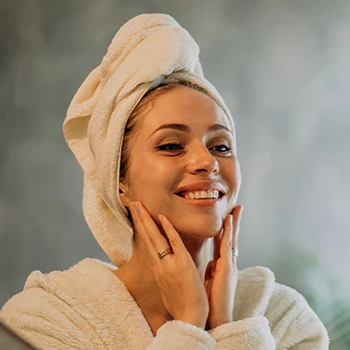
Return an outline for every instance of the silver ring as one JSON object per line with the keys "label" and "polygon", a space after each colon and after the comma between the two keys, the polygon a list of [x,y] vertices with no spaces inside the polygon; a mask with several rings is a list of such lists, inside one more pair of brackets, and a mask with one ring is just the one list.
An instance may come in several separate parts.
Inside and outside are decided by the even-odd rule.
{"label": "silver ring", "polygon": [[158,254],[158,258],[161,259],[166,255],[168,254],[172,254],[173,253],[171,249],[170,248],[166,248],[168,249],[165,249],[157,253]]}
{"label": "silver ring", "polygon": [[232,253],[232,255],[236,257],[237,258],[239,254],[238,249],[238,248],[233,247],[232,249],[231,247]]}

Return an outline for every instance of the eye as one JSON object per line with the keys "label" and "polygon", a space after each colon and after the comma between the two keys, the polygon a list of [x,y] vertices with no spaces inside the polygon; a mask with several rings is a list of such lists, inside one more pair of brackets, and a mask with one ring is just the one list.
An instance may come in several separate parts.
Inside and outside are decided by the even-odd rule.
{"label": "eye", "polygon": [[211,148],[220,153],[227,153],[231,151],[232,149],[228,146],[224,144],[220,144],[222,145],[218,145]]}
{"label": "eye", "polygon": [[157,146],[156,149],[164,151],[174,151],[183,149],[183,148],[180,143],[174,142],[170,143],[169,143],[159,146]]}

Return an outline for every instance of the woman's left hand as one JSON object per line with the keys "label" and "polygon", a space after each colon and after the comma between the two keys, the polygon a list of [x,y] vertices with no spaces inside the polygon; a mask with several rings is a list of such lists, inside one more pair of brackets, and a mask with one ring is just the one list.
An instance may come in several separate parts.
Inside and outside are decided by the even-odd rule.
{"label": "woman's left hand", "polygon": [[232,322],[232,317],[234,304],[234,300],[237,283],[238,270],[236,263],[237,257],[233,255],[232,248],[238,249],[237,242],[241,215],[243,208],[241,205],[237,205],[229,215],[225,218],[222,231],[214,239],[214,250],[213,259],[207,265],[204,278],[204,282],[208,297],[209,303],[209,312],[206,329],[212,329],[226,323]]}

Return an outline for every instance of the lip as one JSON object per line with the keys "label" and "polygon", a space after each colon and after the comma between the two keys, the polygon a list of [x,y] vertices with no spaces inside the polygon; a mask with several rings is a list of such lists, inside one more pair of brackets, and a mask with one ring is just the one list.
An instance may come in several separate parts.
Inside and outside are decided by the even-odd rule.
{"label": "lip", "polygon": [[176,189],[175,194],[181,198],[185,199],[187,199],[181,196],[180,197],[180,193],[185,192],[192,192],[204,190],[204,191],[211,190],[215,190],[219,191],[219,197],[218,199],[202,200],[200,201],[217,201],[221,199],[226,193],[227,192],[222,184],[219,183],[214,181],[208,180],[200,180],[202,181],[191,182],[193,183],[185,184],[180,186]]}

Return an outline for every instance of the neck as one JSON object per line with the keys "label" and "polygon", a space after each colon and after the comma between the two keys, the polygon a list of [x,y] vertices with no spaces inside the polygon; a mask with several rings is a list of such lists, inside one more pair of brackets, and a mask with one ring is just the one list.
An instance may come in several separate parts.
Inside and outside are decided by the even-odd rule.
{"label": "neck", "polygon": [[212,252],[211,243],[212,239],[183,238],[183,242],[187,250],[190,254],[195,265],[201,277],[202,281],[204,281],[204,275],[207,264],[212,258]]}

